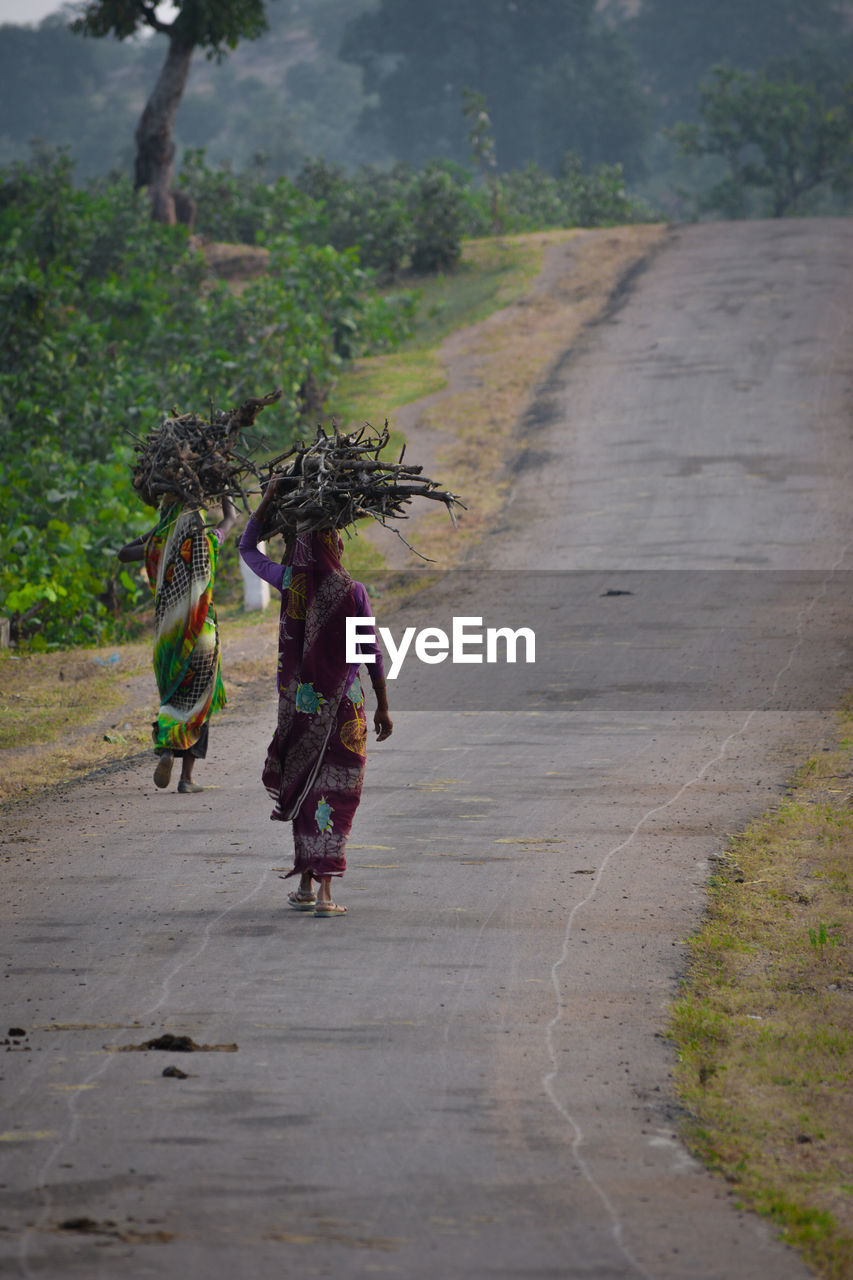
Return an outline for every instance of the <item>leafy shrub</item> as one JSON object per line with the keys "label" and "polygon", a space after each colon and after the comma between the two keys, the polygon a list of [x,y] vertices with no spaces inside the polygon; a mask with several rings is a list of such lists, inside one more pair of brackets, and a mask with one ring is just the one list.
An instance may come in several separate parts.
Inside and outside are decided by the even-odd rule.
{"label": "leafy shrub", "polygon": [[384,171],[366,166],[349,175],[339,166],[312,159],[306,160],[292,184],[284,179],[269,187],[257,169],[237,176],[227,169],[213,170],[205,165],[202,152],[189,153],[180,181],[197,201],[197,228],[205,237],[255,243],[286,234],[316,246],[329,245],[340,252],[357,250],[361,266],[374,271],[383,282],[396,281],[407,268],[424,274],[452,270],[460,258],[462,237],[562,227],[597,226],[648,220],[654,216],[651,208],[627,195],[620,165],[602,165],[585,173],[578,156],[567,154],[556,177],[533,164],[487,181],[452,161],[435,161],[418,173],[403,163]]}
{"label": "leafy shrub", "polygon": [[316,203],[287,178],[282,177],[273,183],[266,182],[262,165],[250,168],[238,175],[226,166],[215,169],[206,164],[204,151],[200,149],[184,153],[178,185],[194,199],[196,206],[196,229],[209,239],[230,243],[265,244],[270,238],[289,233],[308,237],[319,214]]}
{"label": "leafy shrub", "polygon": [[108,607],[111,600],[133,602],[140,591],[132,579],[119,586],[115,548],[151,524],[127,482],[131,450],[127,445],[117,445],[105,460],[77,461],[49,442],[24,452],[4,474],[0,492],[6,518],[0,530],[0,593],[4,611],[16,619],[22,640],[29,639],[35,648],[100,641],[117,632],[116,619]]}
{"label": "leafy shrub", "polygon": [[315,201],[322,212],[312,233],[314,241],[327,243],[339,250],[357,248],[362,265],[377,271],[384,280],[395,280],[409,259],[413,244],[413,230],[408,198],[415,176],[407,166],[399,165],[386,172],[363,166],[353,177],[347,177],[340,167],[327,165],[324,161],[308,160],[295,180],[299,189]]}
{"label": "leafy shrub", "polygon": [[414,235],[411,259],[412,270],[421,273],[434,273],[453,270],[461,255],[462,223],[462,203],[459,191],[450,174],[436,167],[426,170],[419,178],[410,195],[410,202]]}
{"label": "leafy shrub", "polygon": [[[500,180],[500,207],[503,230],[519,232],[559,227],[596,227],[653,220],[655,213],[646,203],[628,195],[620,165],[602,165],[585,172],[580,158],[572,153],[566,153],[556,177],[533,164],[503,176]],[[477,226],[479,235],[487,219],[486,201],[491,194],[481,190]]]}
{"label": "leafy shrub", "polygon": [[392,344],[408,330],[413,302],[409,296],[386,300],[373,294],[357,254],[299,240],[292,230],[270,238],[270,272],[237,295],[205,277],[203,257],[188,250],[186,231],[151,224],[148,208],[123,179],[75,191],[68,162],[61,158],[0,172],[0,420],[6,464],[0,486],[5,521],[0,534],[0,607],[25,629],[38,629],[38,644],[60,645],[108,638],[119,626],[106,604],[126,602],[134,584],[115,577],[114,549],[151,522],[129,485],[129,430],[142,434],[169,408],[232,404],[280,384],[285,395],[261,426],[273,450],[283,448],[309,415],[317,414],[344,359]]}

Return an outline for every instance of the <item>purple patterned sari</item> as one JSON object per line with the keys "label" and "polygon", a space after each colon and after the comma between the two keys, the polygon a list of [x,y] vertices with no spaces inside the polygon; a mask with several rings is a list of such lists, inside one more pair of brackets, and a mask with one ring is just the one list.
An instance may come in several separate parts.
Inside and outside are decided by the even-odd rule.
{"label": "purple patterned sari", "polygon": [[[278,685],[279,698],[277,726],[262,775],[267,790],[275,802],[271,818],[294,823],[295,864],[290,876],[310,871],[315,878],[344,874],[346,842],[361,795],[365,766],[367,732],[361,683],[346,659],[346,619],[360,612],[356,584],[340,563],[342,543],[335,531],[299,535],[289,566],[267,564],[276,569],[282,596],[279,636]],[[251,520],[241,543],[241,553],[253,569],[273,581],[259,561],[263,554],[256,550],[258,529]]]}

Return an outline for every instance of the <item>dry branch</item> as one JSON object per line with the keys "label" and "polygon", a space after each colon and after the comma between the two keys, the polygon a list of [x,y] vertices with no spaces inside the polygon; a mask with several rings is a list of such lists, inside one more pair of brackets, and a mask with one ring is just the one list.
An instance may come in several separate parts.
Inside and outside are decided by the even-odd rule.
{"label": "dry branch", "polygon": [[176,494],[185,506],[202,507],[220,502],[226,497],[240,501],[249,509],[243,483],[248,476],[259,477],[258,469],[246,454],[249,446],[243,437],[246,430],[252,426],[259,412],[279,399],[282,393],[279,389],[266,396],[249,398],[237,408],[229,411],[214,411],[212,404],[208,419],[191,413],[180,415],[175,410],[143,439],[135,438],[136,459],[132,469],[132,484],[145,502],[156,506],[164,494]]}
{"label": "dry branch", "polygon": [[437,482],[422,475],[422,467],[404,464],[405,445],[396,464],[379,457],[389,442],[388,422],[380,433],[367,425],[349,434],[329,433],[319,426],[314,441],[309,444],[299,443],[266,465],[262,482],[264,490],[273,479],[278,482],[267,512],[264,533],[267,537],[279,533],[326,528],[342,529],[363,517],[371,517],[384,525],[390,520],[408,518],[403,509],[416,497],[444,503],[455,524],[454,506],[464,506],[457,496],[442,489]]}

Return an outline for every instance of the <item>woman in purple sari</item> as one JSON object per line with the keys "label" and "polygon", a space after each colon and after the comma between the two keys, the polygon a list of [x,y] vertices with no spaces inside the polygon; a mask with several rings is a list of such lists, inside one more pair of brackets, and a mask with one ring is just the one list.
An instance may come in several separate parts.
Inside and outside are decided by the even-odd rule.
{"label": "woman in purple sari", "polygon": [[[352,579],[341,564],[342,541],[334,529],[298,534],[288,544],[283,563],[273,561],[257,548],[263,534],[265,511],[275,490],[271,483],[239,542],[242,559],[254,572],[282,593],[278,669],[279,717],[262,776],[274,804],[272,820],[292,822],[295,848],[294,868],[287,876],[300,875],[299,887],[288,895],[291,907],[321,916],[341,916],[347,911],[331,899],[331,877],[342,876],[346,867],[345,846],[360,798],[365,768],[367,730],[363,693],[358,673],[360,664],[346,661],[346,619],[353,616],[372,617],[365,587]],[[374,641],[361,641],[360,652],[366,659],[377,702],[374,724],[380,743],[389,737],[394,727],[389,715],[381,649]]]}

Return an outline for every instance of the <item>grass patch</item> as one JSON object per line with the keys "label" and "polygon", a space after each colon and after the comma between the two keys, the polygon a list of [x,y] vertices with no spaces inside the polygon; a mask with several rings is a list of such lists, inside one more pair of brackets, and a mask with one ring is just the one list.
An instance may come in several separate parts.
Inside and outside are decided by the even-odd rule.
{"label": "grass patch", "polygon": [[[404,405],[443,390],[447,384],[446,373],[438,352],[442,343],[455,329],[474,324],[522,297],[542,266],[543,245],[520,238],[505,240],[479,240],[466,242],[458,269],[452,274],[417,278],[419,298],[414,335],[393,353],[358,361],[340,377],[330,400],[329,411],[342,425],[356,425],[366,420],[381,428],[385,416]],[[390,451],[399,451],[403,438],[392,436]]]}
{"label": "grass patch", "polygon": [[122,703],[120,681],[133,672],[119,662],[120,671],[113,669],[108,658],[119,650],[71,650],[63,655],[46,654],[12,655],[4,652],[0,658],[0,749],[18,748],[55,739],[92,718],[93,708],[101,716]]}
{"label": "grass patch", "polygon": [[465,242],[459,266],[453,273],[421,278],[419,282],[420,297],[417,318],[417,332],[402,349],[436,346],[458,328],[475,323],[524,296],[541,268],[544,249],[542,237],[517,236],[504,239],[487,238]]}
{"label": "grass patch", "polygon": [[[670,1034],[678,1049],[677,1088],[688,1111],[683,1135],[694,1153],[729,1182],[742,1202],[772,1220],[821,1277],[838,1280],[853,1274],[853,952],[853,902],[849,893],[853,851],[851,743],[848,737],[801,768],[784,803],[731,840],[710,886],[710,902],[702,929],[690,942],[690,969],[671,1017]],[[849,735],[853,716],[846,710],[842,730]]]}

